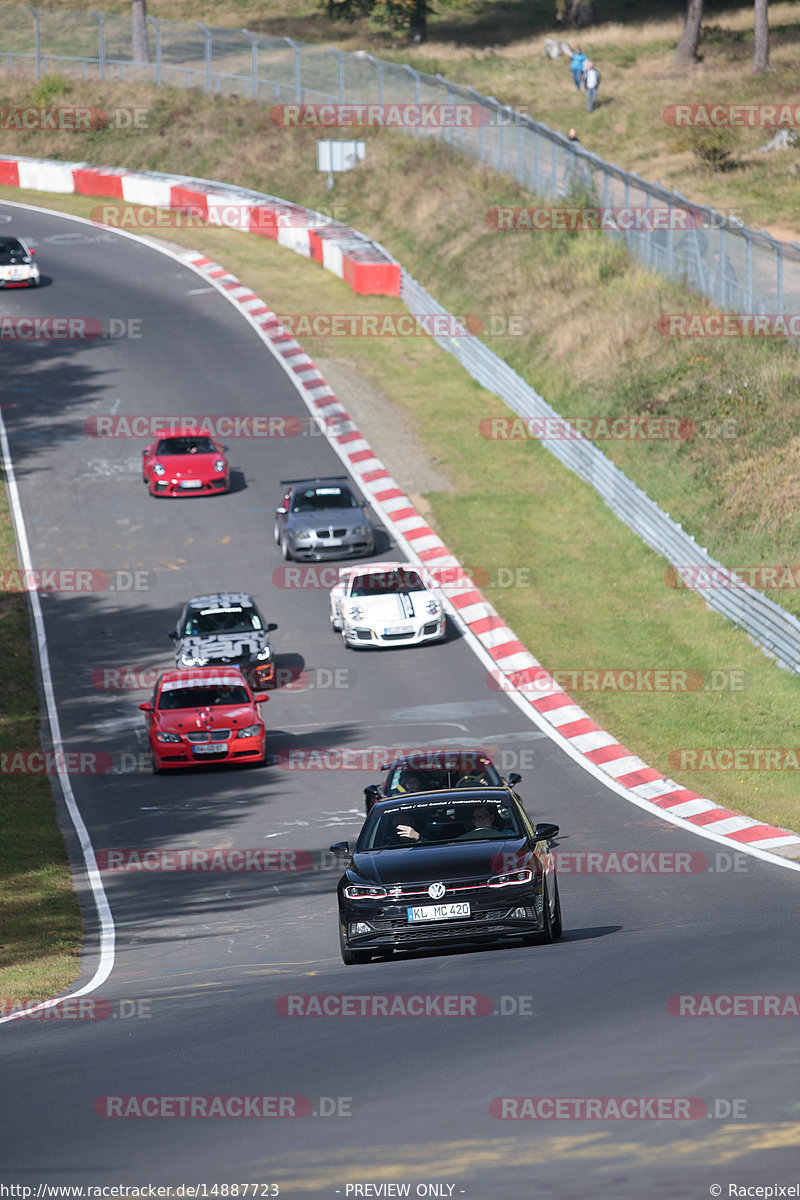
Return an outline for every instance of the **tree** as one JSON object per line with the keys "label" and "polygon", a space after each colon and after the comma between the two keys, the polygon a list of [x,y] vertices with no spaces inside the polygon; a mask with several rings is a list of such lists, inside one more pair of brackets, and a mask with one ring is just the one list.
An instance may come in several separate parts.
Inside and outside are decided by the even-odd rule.
{"label": "tree", "polygon": [[570,28],[575,29],[595,23],[596,19],[594,0],[556,0],[556,22]]}
{"label": "tree", "polygon": [[146,0],[132,0],[132,55],[134,63],[141,64],[150,62],[147,34]]}
{"label": "tree", "polygon": [[376,24],[386,26],[397,32],[407,32],[411,41],[418,43],[425,40],[427,33],[427,17],[436,10],[427,0],[322,0],[322,5],[331,19],[335,20],[340,19],[352,21],[360,17],[371,17]]}
{"label": "tree", "polygon": [[703,0],[688,0],[683,30],[673,61],[675,66],[686,67],[694,65],[698,60],[698,47],[703,11]]}
{"label": "tree", "polygon": [[769,36],[768,13],[768,0],[755,0],[754,11],[754,43],[753,74],[763,74],[769,70]]}

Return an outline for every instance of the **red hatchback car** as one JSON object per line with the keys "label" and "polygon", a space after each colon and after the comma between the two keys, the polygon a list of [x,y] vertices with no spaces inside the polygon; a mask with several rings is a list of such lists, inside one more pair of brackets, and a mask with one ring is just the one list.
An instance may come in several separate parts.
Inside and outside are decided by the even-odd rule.
{"label": "red hatchback car", "polygon": [[143,477],[151,495],[172,497],[210,494],[226,492],[230,485],[229,464],[221,446],[202,429],[191,427],[172,430],[144,449],[142,465]]}
{"label": "red hatchback car", "polygon": [[147,713],[149,738],[153,759],[153,772],[157,775],[161,770],[218,762],[263,764],[266,759],[266,730],[257,706],[269,697],[254,696],[238,668],[206,667],[165,672],[158,680],[151,700],[138,706]]}

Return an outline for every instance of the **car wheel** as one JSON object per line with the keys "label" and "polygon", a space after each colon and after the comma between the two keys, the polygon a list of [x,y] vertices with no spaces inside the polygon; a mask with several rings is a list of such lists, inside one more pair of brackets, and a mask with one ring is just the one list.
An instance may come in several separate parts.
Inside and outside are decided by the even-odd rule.
{"label": "car wheel", "polygon": [[343,930],[341,920],[340,923],[340,947],[342,959],[345,965],[356,965],[365,964],[369,962],[372,956],[371,952],[367,951],[355,951],[350,949],[347,945]]}
{"label": "car wheel", "polygon": [[153,775],[158,775],[162,773],[162,770],[158,763],[157,759],[154,754],[152,757],[152,771]]}
{"label": "car wheel", "polygon": [[554,938],[554,930],[550,910],[549,898],[546,879],[543,879],[542,888],[542,901],[543,927],[538,939],[543,944],[549,944],[553,942]]}
{"label": "car wheel", "polygon": [[280,547],[282,555],[285,561],[292,561],[293,557],[289,548],[286,538],[282,536],[280,539]]}
{"label": "car wheel", "polygon": [[333,632],[341,632],[342,628],[340,624],[337,624],[332,613],[329,616],[330,627]]}
{"label": "car wheel", "polygon": [[276,545],[280,545],[281,541],[281,531],[279,526],[277,522],[275,522],[274,527],[274,540]]}
{"label": "car wheel", "polygon": [[554,881],[555,907],[554,916],[552,920],[552,929],[553,939],[557,939],[561,937],[563,930],[563,926],[557,877]]}

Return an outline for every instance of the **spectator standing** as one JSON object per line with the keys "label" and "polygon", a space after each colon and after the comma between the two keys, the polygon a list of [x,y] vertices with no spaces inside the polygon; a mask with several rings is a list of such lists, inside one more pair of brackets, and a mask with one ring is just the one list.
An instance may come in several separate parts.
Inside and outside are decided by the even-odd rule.
{"label": "spectator standing", "polygon": [[570,63],[570,69],[576,88],[581,90],[581,81],[587,60],[586,56],[579,47],[573,52]]}
{"label": "spectator standing", "polygon": [[583,76],[583,81],[586,92],[587,111],[591,113],[596,105],[597,101],[597,93],[601,78],[600,74],[592,61],[587,61]]}

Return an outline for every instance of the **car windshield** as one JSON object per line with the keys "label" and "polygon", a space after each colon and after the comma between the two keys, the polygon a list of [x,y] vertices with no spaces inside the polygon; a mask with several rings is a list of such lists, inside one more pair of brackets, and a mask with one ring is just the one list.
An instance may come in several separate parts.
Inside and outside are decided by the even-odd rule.
{"label": "car windshield", "polygon": [[383,793],[388,797],[423,791],[478,787],[503,787],[503,781],[493,764],[484,756],[467,753],[460,755],[451,756],[433,755],[421,755],[395,764],[390,768]]}
{"label": "car windshield", "polygon": [[379,571],[360,574],[353,577],[350,595],[354,597],[362,597],[410,592],[426,591],[426,587],[417,571],[413,569],[400,568],[395,570],[384,572]]}
{"label": "car windshield", "polygon": [[26,250],[18,240],[14,238],[0,238],[0,264],[9,264],[28,260],[28,256]]}
{"label": "car windshield", "polygon": [[513,804],[494,800],[487,802],[479,801],[474,795],[463,800],[449,798],[445,804],[441,799],[390,805],[380,804],[373,808],[363,827],[356,846],[357,851],[376,851],[429,845],[518,838],[524,834]]}
{"label": "car windshield", "polygon": [[171,437],[159,439],[156,449],[156,456],[172,456],[204,454],[210,454],[215,453],[216,449],[210,437],[196,436],[198,437]]}
{"label": "car windshield", "polygon": [[348,488],[337,486],[324,486],[307,489],[301,492],[296,492],[291,507],[292,513],[310,513],[332,509],[351,509],[359,507],[358,503]]}
{"label": "car windshield", "polygon": [[213,686],[194,686],[180,687],[168,690],[162,690],[157,706],[159,710],[168,710],[209,707],[217,707],[229,705],[246,705],[252,703],[245,687],[230,685],[215,685]]}
{"label": "car windshield", "polygon": [[242,634],[263,629],[263,624],[254,609],[239,607],[227,607],[219,609],[208,609],[190,612],[185,619],[183,636],[212,636]]}

